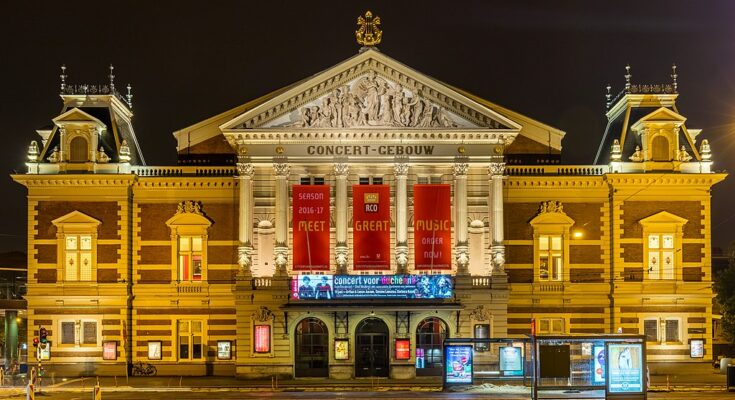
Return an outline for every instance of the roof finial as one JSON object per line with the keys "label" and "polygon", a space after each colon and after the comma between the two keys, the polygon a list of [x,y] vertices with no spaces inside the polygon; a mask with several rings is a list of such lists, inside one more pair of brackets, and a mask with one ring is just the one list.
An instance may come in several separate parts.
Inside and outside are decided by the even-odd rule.
{"label": "roof finial", "polygon": [[611,104],[611,85],[608,83],[606,87],[606,96],[605,94],[606,100],[606,109],[610,110],[609,109]]}
{"label": "roof finial", "polygon": [[677,67],[675,63],[673,63],[672,66],[672,72],[671,77],[673,81],[673,87],[674,93],[677,93],[678,91],[678,85],[677,81],[678,75],[676,71]]}
{"label": "roof finial", "polygon": [[127,92],[126,97],[129,108],[132,109],[132,97],[133,99],[132,91],[132,87],[130,83],[128,83],[127,86]]}
{"label": "roof finial", "polygon": [[629,91],[631,86],[631,82],[630,81],[632,76],[630,72],[631,67],[630,66],[628,63],[625,68],[626,70],[625,78],[626,82],[625,88],[627,92],[628,91]]}
{"label": "roof finial", "polygon": [[111,64],[110,63],[109,70],[110,72],[108,76],[110,81],[110,86],[111,92],[114,92],[115,87],[114,82],[115,75],[114,74],[114,66]]}
{"label": "roof finial", "polygon": [[66,85],[65,81],[68,76],[66,75],[65,70],[66,72],[66,68],[65,64],[62,64],[61,69],[60,80],[61,78],[60,89],[62,93],[63,93],[66,87]]}
{"label": "roof finial", "polygon": [[368,10],[364,16],[358,16],[357,23],[359,27],[355,32],[357,43],[365,47],[373,47],[380,43],[382,39],[382,31],[379,27],[381,20],[379,16],[373,16],[372,12]]}

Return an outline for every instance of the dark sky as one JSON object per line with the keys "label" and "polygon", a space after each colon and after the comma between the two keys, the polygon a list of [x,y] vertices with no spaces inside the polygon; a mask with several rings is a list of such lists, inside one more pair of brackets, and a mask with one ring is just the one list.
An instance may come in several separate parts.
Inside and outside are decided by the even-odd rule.
{"label": "dark sky", "polygon": [[[175,143],[170,133],[324,69],[358,53],[354,35],[356,17],[369,8],[382,18],[384,34],[381,51],[419,71],[566,131],[563,154],[564,163],[591,164],[604,128],[604,85],[611,82],[614,93],[622,89],[625,63],[631,63],[634,83],[668,83],[672,61],[678,65],[680,98],[678,105],[690,128],[704,128],[702,136],[712,143],[716,170],[735,170],[735,1],[435,1],[209,1],[191,4],[181,1],[18,1],[4,2],[0,18],[0,75],[3,79],[0,112],[3,142],[0,171],[23,171],[28,142],[36,138],[35,129],[49,124],[60,110],[58,66],[67,64],[68,83],[106,83],[109,63],[115,64],[116,84],[134,84],[134,126],[148,165],[175,164]],[[25,250],[26,220],[25,189],[7,177],[0,179],[0,189],[6,204],[0,208],[0,250]],[[724,246],[735,238],[735,177],[716,186],[713,192],[713,229],[715,246]]]}

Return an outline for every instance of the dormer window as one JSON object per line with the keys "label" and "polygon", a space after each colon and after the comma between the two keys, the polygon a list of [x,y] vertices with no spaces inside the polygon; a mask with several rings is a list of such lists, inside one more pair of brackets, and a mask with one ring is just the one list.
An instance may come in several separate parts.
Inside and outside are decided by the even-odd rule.
{"label": "dormer window", "polygon": [[88,142],[84,137],[80,136],[76,136],[71,139],[69,143],[69,162],[85,162],[89,161],[88,152]]}

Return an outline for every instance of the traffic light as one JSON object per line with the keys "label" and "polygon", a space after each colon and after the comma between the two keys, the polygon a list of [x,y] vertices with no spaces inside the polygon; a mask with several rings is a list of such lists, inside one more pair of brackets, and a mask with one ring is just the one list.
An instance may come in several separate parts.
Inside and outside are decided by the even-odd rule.
{"label": "traffic light", "polygon": [[48,335],[46,328],[42,327],[41,326],[39,330],[40,342],[44,344],[48,342],[47,337],[47,333]]}
{"label": "traffic light", "polygon": [[38,347],[39,341],[40,340],[36,337],[34,337],[33,340],[33,345],[34,347]]}

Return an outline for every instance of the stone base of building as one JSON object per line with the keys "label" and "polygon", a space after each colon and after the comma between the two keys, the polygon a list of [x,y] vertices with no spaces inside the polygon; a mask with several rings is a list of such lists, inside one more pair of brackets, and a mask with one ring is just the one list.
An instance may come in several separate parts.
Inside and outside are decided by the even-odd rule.
{"label": "stone base of building", "polygon": [[[42,363],[46,377],[83,377],[98,376],[127,376],[127,363],[115,363],[111,364],[107,363],[83,362],[76,362],[74,363]],[[29,369],[37,364],[29,364]]]}
{"label": "stone base of building", "polygon": [[354,376],[354,365],[329,365],[329,377],[332,379],[352,379]]}
{"label": "stone base of building", "polygon": [[243,379],[270,379],[277,376],[280,379],[290,379],[294,378],[293,371],[293,367],[290,365],[264,365],[237,365],[236,370],[236,377]]}
{"label": "stone base of building", "polygon": [[416,369],[414,365],[404,365],[406,364],[397,365],[393,364],[395,365],[391,365],[390,372],[390,378],[395,379],[412,379],[416,377]]}

